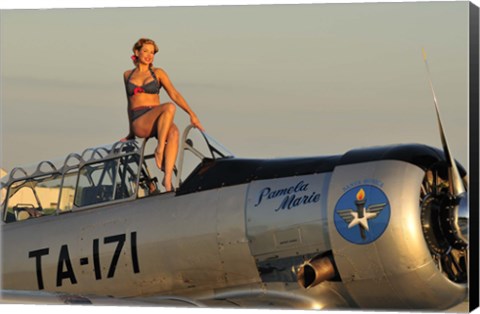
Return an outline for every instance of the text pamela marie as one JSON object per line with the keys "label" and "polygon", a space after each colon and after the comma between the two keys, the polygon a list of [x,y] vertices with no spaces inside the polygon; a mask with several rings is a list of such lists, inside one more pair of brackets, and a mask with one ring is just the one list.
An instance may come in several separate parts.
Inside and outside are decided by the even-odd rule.
{"label": "text pamela marie", "polygon": [[253,206],[257,207],[265,200],[271,200],[283,197],[281,202],[279,206],[275,209],[275,213],[281,210],[288,210],[302,205],[306,205],[312,203],[316,203],[320,201],[321,195],[315,191],[309,192],[309,183],[305,183],[303,180],[294,185],[284,188],[273,190],[269,187],[266,187],[261,190],[259,194],[257,203]]}

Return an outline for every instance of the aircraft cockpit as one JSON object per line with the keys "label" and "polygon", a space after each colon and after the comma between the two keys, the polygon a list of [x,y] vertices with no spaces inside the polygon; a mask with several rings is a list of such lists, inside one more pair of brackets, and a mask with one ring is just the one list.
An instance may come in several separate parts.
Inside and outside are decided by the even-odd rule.
{"label": "aircraft cockpit", "polygon": [[[89,148],[80,153],[71,153],[64,160],[54,161],[43,161],[34,166],[26,167],[16,167],[0,181],[2,214],[2,222],[8,223],[46,216],[51,216],[148,197],[165,193],[158,181],[162,179],[163,175],[156,165],[153,153],[156,145],[156,139],[141,139],[115,143],[111,145]],[[188,125],[183,133],[176,165],[174,170],[175,178],[174,187],[177,189],[197,165],[205,160],[211,160],[234,157],[230,152],[208,135]]]}

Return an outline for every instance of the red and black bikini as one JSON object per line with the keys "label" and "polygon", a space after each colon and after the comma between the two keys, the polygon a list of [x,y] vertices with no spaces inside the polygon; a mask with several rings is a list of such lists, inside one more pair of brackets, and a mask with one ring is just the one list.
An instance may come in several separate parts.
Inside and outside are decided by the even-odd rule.
{"label": "red and black bikini", "polygon": [[[153,80],[140,86],[134,84],[129,81],[131,77],[136,68],[131,71],[131,72],[125,82],[126,90],[128,96],[132,96],[138,93],[158,94],[162,86],[158,80],[155,74],[151,68],[149,69],[152,76]],[[141,116],[149,111],[156,106],[141,106],[131,110],[130,121],[132,122]]]}

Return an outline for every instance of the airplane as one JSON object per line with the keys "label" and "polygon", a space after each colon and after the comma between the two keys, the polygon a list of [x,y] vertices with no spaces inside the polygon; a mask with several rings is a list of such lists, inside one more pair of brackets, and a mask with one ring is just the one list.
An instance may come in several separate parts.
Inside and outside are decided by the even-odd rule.
{"label": "airplane", "polygon": [[[154,154],[149,154],[148,141],[129,140],[70,154],[58,162],[42,161],[33,168],[14,168],[2,182],[2,220],[0,227],[2,242],[2,290],[0,302],[141,305],[153,304],[163,306],[321,309],[444,310],[463,302],[468,295],[469,271],[468,226],[469,222],[468,177],[464,168],[454,160],[447,143],[436,101],[434,97],[443,150],[421,144],[405,144],[353,149],[339,155],[272,159],[249,159],[236,157],[207,134],[189,126],[183,131],[176,173],[175,191],[161,193],[154,174]],[[188,161],[197,160],[192,170],[188,170]]]}

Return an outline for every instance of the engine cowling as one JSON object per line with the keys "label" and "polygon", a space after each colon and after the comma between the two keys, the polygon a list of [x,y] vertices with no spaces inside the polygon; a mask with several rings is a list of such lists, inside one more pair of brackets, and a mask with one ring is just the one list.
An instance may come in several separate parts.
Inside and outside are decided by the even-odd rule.
{"label": "engine cowling", "polygon": [[[464,212],[464,206],[450,202],[446,205],[442,201],[441,185],[434,194],[425,187],[429,172],[428,168],[441,161],[433,159],[434,152],[428,158],[414,163],[384,158],[380,160],[339,165],[335,168],[330,185],[328,204],[329,234],[336,268],[345,287],[356,303],[362,308],[429,309],[446,309],[464,300],[467,295],[466,258],[466,245],[457,242],[460,236],[451,235],[459,230],[459,212]],[[344,156],[344,160],[350,159],[357,153],[354,151]]]}

